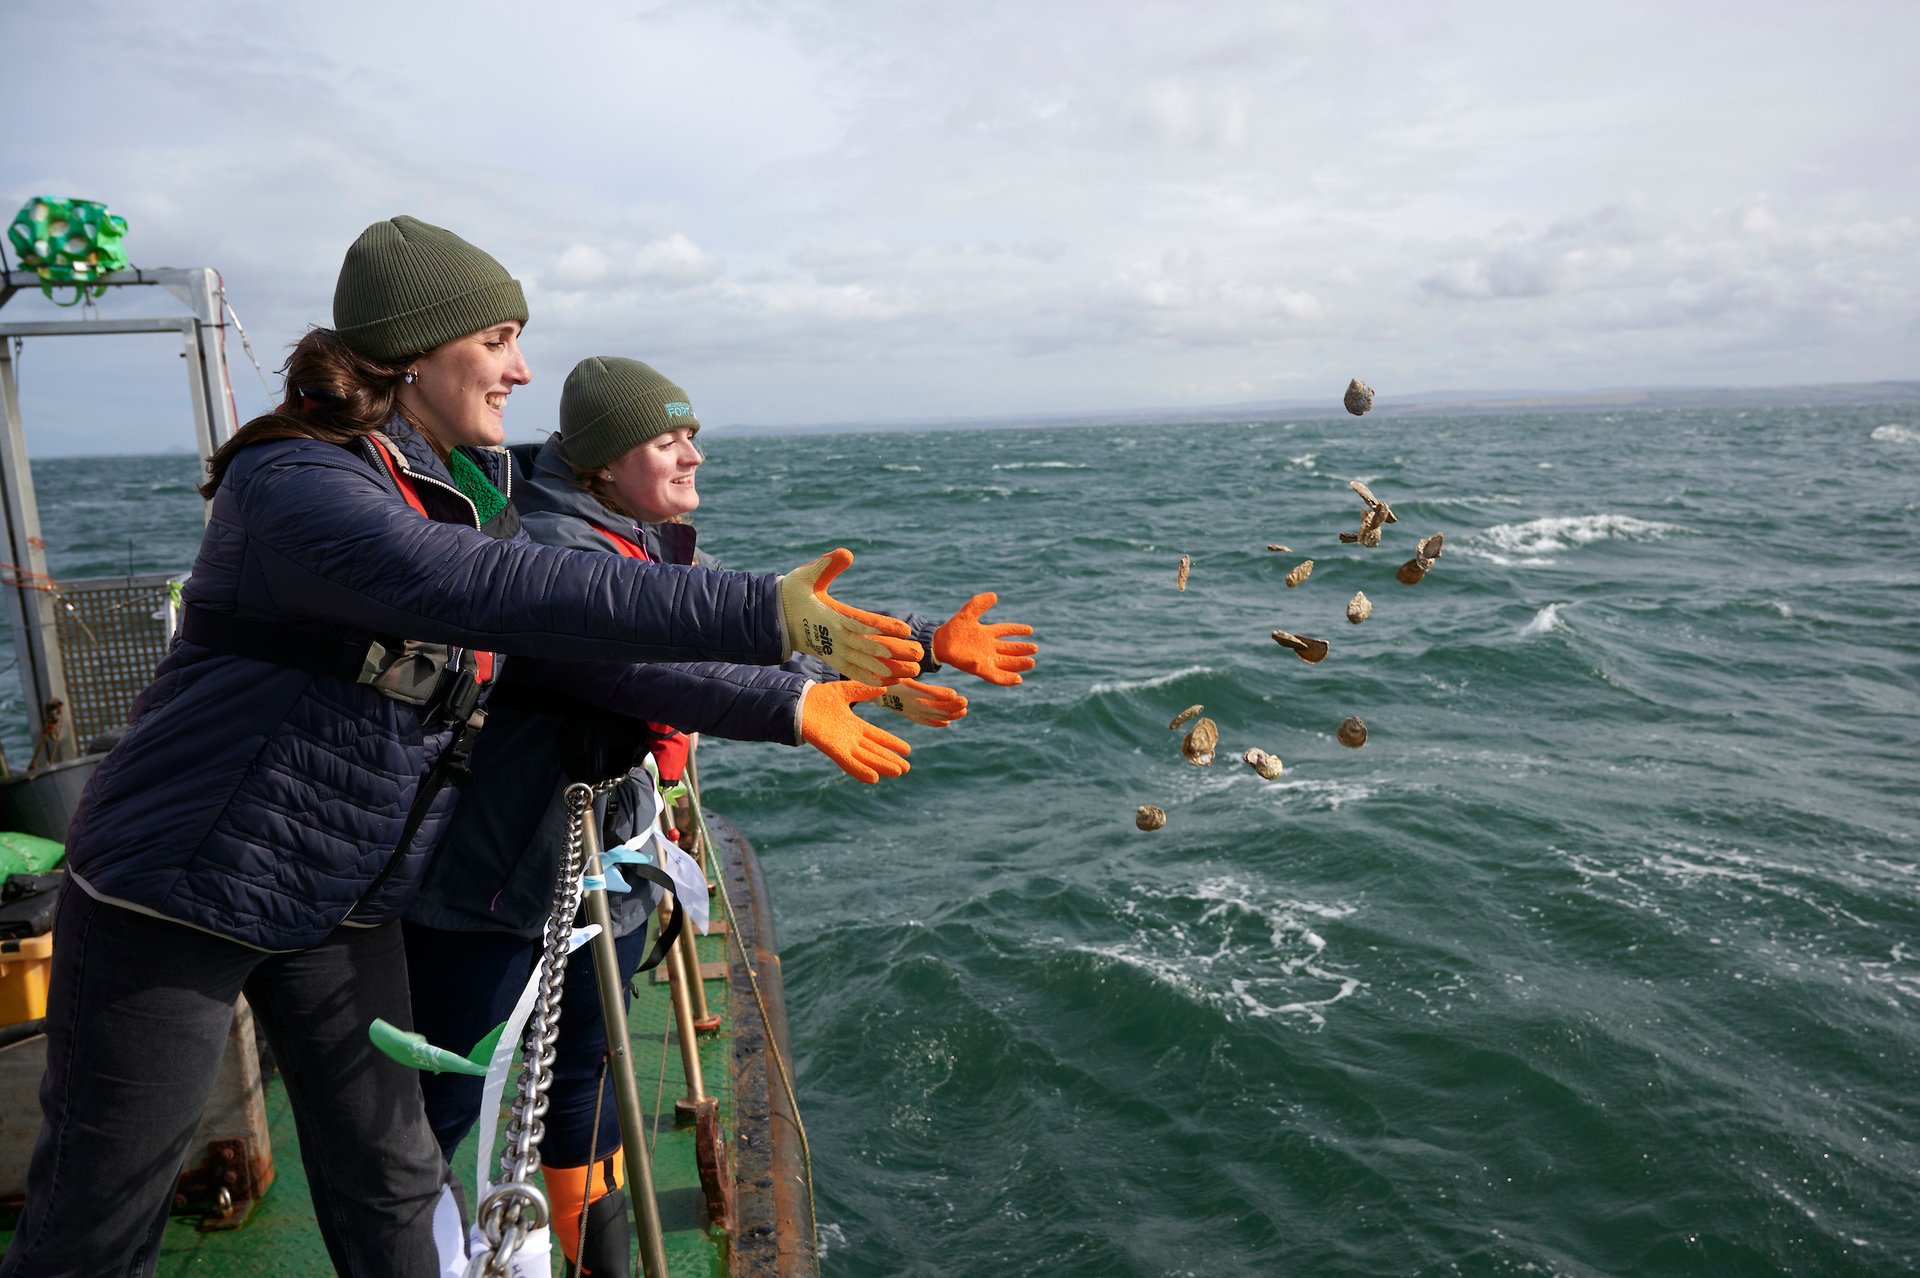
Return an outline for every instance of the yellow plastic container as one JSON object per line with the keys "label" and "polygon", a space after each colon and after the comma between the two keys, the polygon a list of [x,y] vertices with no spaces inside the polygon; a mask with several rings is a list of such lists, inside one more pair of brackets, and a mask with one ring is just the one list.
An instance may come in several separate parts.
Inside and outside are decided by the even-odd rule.
{"label": "yellow plastic container", "polygon": [[0,1024],[13,1024],[45,1017],[52,955],[52,933],[0,941]]}

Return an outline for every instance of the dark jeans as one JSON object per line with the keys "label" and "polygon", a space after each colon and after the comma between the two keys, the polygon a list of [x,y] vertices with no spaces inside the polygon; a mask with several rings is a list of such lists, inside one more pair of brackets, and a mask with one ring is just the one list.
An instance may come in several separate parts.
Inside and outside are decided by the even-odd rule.
{"label": "dark jeans", "polygon": [[[532,969],[537,943],[503,933],[448,931],[406,923],[405,930],[409,970],[414,986],[417,1028],[432,1044],[464,1054],[509,1014]],[[622,1145],[610,1078],[600,1095],[600,1065],[607,1046],[590,945],[574,953],[568,967],[540,1160],[552,1167],[584,1167],[592,1154],[603,1157]],[[447,1072],[421,1076],[428,1119],[448,1160],[476,1122],[481,1101],[482,1079]],[[647,928],[616,939],[622,985],[630,982],[647,949]],[[597,1098],[601,1114],[597,1137],[593,1126]]]}
{"label": "dark jeans", "polygon": [[412,1021],[399,925],[342,930],[308,951],[270,955],[184,926],[100,903],[70,884],[57,915],[47,1021],[48,1063],[40,1093],[44,1117],[32,1159],[25,1209],[0,1274],[53,1278],[152,1274],[174,1185],[218,1070],[238,994],[245,993],[271,1046],[295,1112],[301,1153],[321,1231],[335,1268],[344,1275],[438,1276],[430,1219],[443,1181],[443,1164],[425,1118],[416,1074],[375,1051],[366,1031],[375,1015],[406,1028]]}

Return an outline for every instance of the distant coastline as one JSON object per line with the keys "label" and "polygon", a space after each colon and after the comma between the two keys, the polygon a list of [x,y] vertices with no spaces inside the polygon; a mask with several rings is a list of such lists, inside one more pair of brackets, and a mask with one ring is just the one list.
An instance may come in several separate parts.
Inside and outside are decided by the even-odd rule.
{"label": "distant coastline", "polygon": [[[1426,417],[1517,413],[1746,408],[1753,407],[1920,404],[1920,380],[1887,380],[1870,382],[1793,385],[1766,387],[1632,388],[1573,392],[1515,391],[1434,391],[1398,396],[1376,384],[1377,397],[1368,418]],[[781,426],[749,423],[726,423],[727,432],[744,436],[878,432],[889,430],[994,429],[1158,423],[1201,423],[1285,417],[1310,421],[1346,417],[1339,400],[1345,386],[1338,386],[1320,398],[1226,403],[1195,407],[1172,407],[1110,412],[1075,412],[1010,416],[921,418],[904,421],[839,422]]]}

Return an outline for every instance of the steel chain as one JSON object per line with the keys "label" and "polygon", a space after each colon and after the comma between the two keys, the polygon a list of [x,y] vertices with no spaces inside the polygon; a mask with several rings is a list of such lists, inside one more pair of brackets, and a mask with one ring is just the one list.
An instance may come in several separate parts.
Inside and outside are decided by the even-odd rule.
{"label": "steel chain", "polygon": [[507,1128],[500,1164],[500,1182],[477,1207],[476,1218],[489,1248],[468,1268],[469,1278],[500,1278],[511,1273],[514,1256],[532,1231],[547,1225],[550,1211],[546,1196],[530,1181],[542,1138],[556,1048],[571,933],[582,897],[584,824],[592,815],[592,798],[618,785],[618,779],[594,785],[576,782],[564,792],[568,814],[567,849],[557,874],[552,909],[545,923],[540,972],[541,983],[523,1040],[522,1069]]}

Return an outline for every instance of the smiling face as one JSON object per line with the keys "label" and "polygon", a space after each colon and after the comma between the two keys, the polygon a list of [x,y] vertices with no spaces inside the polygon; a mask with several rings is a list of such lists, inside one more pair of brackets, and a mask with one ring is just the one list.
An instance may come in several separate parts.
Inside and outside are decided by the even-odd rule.
{"label": "smiling face", "polygon": [[447,342],[411,362],[414,381],[399,388],[399,405],[423,430],[444,455],[457,445],[497,446],[505,439],[504,414],[506,401],[513,388],[530,382],[530,373],[518,346],[519,323],[510,321]]}
{"label": "smiling face", "polygon": [[703,459],[692,430],[681,428],[651,438],[604,465],[598,474],[621,505],[643,522],[660,522],[692,512],[700,504],[694,475]]}

